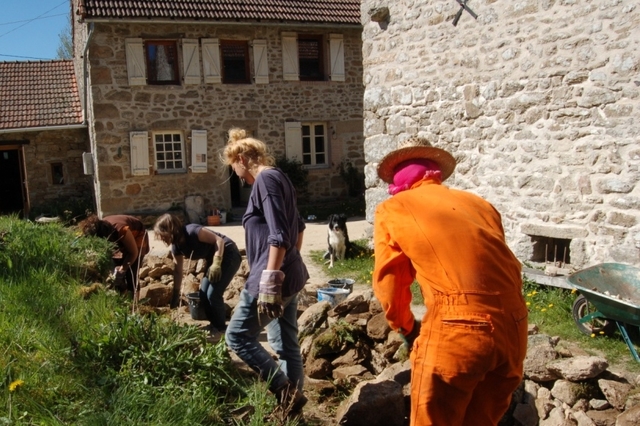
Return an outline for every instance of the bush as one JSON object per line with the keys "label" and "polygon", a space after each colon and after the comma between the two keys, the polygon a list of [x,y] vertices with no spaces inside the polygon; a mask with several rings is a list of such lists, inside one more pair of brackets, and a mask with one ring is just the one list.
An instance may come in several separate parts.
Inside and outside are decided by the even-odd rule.
{"label": "bush", "polygon": [[276,158],[276,166],[282,170],[289,178],[295,187],[297,195],[298,204],[303,204],[307,202],[310,196],[309,191],[309,185],[308,170],[304,168],[301,162],[295,160],[291,160],[285,157]]}

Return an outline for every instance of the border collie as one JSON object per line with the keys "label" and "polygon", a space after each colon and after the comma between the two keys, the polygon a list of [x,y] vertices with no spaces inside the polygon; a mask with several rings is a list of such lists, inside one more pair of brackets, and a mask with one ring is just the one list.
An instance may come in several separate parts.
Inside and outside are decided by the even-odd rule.
{"label": "border collie", "polygon": [[334,262],[344,260],[350,247],[350,243],[346,224],[347,216],[343,214],[331,214],[328,219],[328,232],[327,243],[328,241],[329,268],[334,267]]}

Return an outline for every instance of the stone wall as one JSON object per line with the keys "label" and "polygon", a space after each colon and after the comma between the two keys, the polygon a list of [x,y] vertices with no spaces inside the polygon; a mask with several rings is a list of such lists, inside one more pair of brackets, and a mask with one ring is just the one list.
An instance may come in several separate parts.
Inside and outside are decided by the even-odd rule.
{"label": "stone wall", "polygon": [[[96,191],[101,214],[161,212],[176,204],[183,204],[186,196],[202,196],[206,207],[231,208],[231,195],[228,171],[218,157],[226,142],[226,132],[233,126],[245,127],[268,144],[276,158],[285,154],[285,121],[322,121],[328,123],[330,166],[309,170],[310,191],[313,200],[329,199],[347,195],[347,185],[340,179],[338,165],[347,158],[362,171],[364,167],[362,124],[362,68],[360,28],[340,28],[299,26],[270,27],[265,25],[179,24],[118,24],[96,23],[88,42],[89,74],[90,135],[97,160],[98,180]],[[128,86],[124,39],[134,37],[188,39],[212,38],[253,40],[266,39],[268,47],[269,84],[209,84],[169,86]],[[130,152],[129,131],[180,130],[185,136],[186,158],[189,165],[191,156],[189,136],[192,130],[207,130],[208,172],[204,173],[151,174],[147,176],[132,176],[130,168]],[[281,31],[344,34],[346,82],[294,82],[282,80]],[[77,23],[77,38],[87,38],[86,28]],[[153,168],[153,148],[150,143],[149,156]],[[77,40],[78,49],[86,44],[86,40]]]}
{"label": "stone wall", "polygon": [[[0,142],[7,143],[14,141],[27,141],[20,145],[23,150],[26,173],[26,184],[28,192],[30,210],[46,210],[47,206],[67,202],[75,198],[92,200],[91,187],[91,176],[84,174],[82,154],[89,150],[88,132],[84,129],[77,129],[8,133],[0,134]],[[54,182],[52,164],[61,164],[64,180],[62,184]]]}
{"label": "stone wall", "polygon": [[[479,16],[476,21],[465,11],[456,27],[451,23],[460,6],[456,1],[364,0],[361,7],[363,24],[364,122],[368,221],[373,221],[375,206],[387,197],[386,186],[376,175],[377,162],[400,141],[415,133],[428,138],[434,145],[451,151],[459,162],[447,185],[483,195],[501,212],[510,248],[523,261],[535,260],[535,241],[549,245],[548,262],[553,247],[566,244],[573,268],[608,261],[639,265],[640,231],[640,189],[637,184],[640,155],[638,114],[640,89],[640,9],[637,2],[617,0],[473,0],[468,6]],[[388,19],[378,22],[371,21],[385,15],[383,7],[389,8]]]}

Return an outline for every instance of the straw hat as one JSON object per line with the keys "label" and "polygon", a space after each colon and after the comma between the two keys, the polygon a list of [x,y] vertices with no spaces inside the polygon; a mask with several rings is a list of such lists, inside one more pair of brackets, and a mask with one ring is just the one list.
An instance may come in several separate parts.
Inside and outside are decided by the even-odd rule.
{"label": "straw hat", "polygon": [[441,170],[442,182],[446,179],[453,173],[456,163],[455,158],[448,152],[442,149],[431,146],[427,139],[415,136],[398,143],[398,148],[385,156],[378,165],[378,174],[381,179],[388,183],[392,183],[396,166],[404,161],[411,159],[428,159],[438,164]]}

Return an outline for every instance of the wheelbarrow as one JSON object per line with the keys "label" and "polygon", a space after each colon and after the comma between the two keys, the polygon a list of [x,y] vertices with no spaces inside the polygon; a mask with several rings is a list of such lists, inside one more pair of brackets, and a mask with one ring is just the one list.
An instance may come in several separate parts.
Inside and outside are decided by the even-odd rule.
{"label": "wheelbarrow", "polygon": [[572,315],[580,331],[588,335],[597,334],[611,334],[617,326],[634,359],[640,363],[640,359],[627,331],[627,326],[633,326],[640,327],[640,269],[633,266],[616,263],[602,263],[573,273],[566,278],[581,295],[573,302]]}

